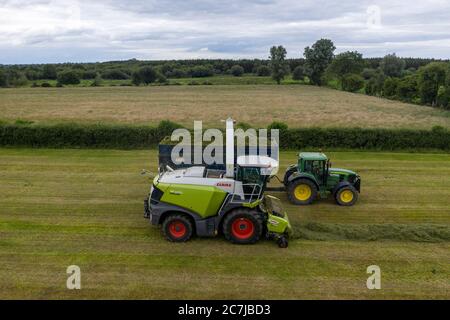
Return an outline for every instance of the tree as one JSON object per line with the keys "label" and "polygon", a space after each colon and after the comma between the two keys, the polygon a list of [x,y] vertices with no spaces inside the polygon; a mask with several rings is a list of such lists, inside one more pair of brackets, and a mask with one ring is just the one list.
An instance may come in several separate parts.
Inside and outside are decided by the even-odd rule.
{"label": "tree", "polygon": [[420,96],[421,102],[424,104],[428,104],[435,105],[436,103],[437,96],[440,86],[445,85],[446,79],[446,75],[447,67],[445,63],[433,62],[419,69],[419,74],[418,85]]}
{"label": "tree", "polygon": [[447,65],[447,69],[446,76],[445,85],[443,89],[438,90],[437,101],[438,104],[446,109],[450,110],[450,63],[448,64]]}
{"label": "tree", "polygon": [[163,73],[159,72],[157,73],[157,77],[156,81],[161,84],[165,84],[169,82],[168,81],[166,77]]}
{"label": "tree", "polygon": [[191,77],[209,77],[214,75],[214,73],[213,69],[211,65],[197,65],[199,66],[194,66],[190,71]]}
{"label": "tree", "polygon": [[399,80],[397,88],[397,97],[403,101],[410,102],[414,100],[418,95],[418,90],[417,75],[411,75],[403,78]]}
{"label": "tree", "polygon": [[302,66],[297,66],[294,70],[292,74],[292,78],[295,80],[299,80],[303,81],[305,77],[304,67]]}
{"label": "tree", "polygon": [[387,77],[384,82],[383,89],[383,95],[386,97],[392,98],[396,98],[397,93],[398,83],[399,82],[398,78]]}
{"label": "tree", "polygon": [[89,79],[95,79],[98,74],[99,73],[94,70],[89,70],[82,72],[81,77],[81,78],[86,80]]}
{"label": "tree", "polygon": [[53,79],[51,80],[57,79],[57,71],[55,66],[50,64],[47,64],[43,66],[42,78],[45,79]]}
{"label": "tree", "polygon": [[370,68],[364,68],[361,74],[362,75],[364,79],[368,80],[375,76],[377,72],[377,70]]}
{"label": "tree", "polygon": [[366,94],[376,96],[381,95],[382,92],[385,79],[386,78],[382,72],[378,71],[370,78],[365,87]]}
{"label": "tree", "polygon": [[121,70],[115,69],[110,69],[102,72],[101,75],[103,79],[118,80],[126,80],[130,78],[130,77],[128,74]]}
{"label": "tree", "polygon": [[17,69],[8,69],[6,73],[6,82],[8,86],[12,86],[16,87],[23,86],[27,84],[28,80],[23,72]]}
{"label": "tree", "polygon": [[141,84],[147,85],[156,81],[158,77],[158,73],[151,67],[147,66],[145,66],[134,72],[133,71],[132,78],[132,83],[137,86]]}
{"label": "tree", "polygon": [[242,76],[244,72],[244,68],[242,66],[238,65],[233,65],[230,70],[230,73],[234,76],[239,77],[237,76]]}
{"label": "tree", "polygon": [[338,78],[341,83],[345,75],[352,74],[359,74],[363,71],[364,63],[362,56],[362,54],[355,51],[348,51],[336,55],[327,69],[328,73]]}
{"label": "tree", "polygon": [[156,81],[158,77],[158,75],[156,71],[151,67],[144,67],[140,69],[140,73],[142,81],[145,85],[147,85]]}
{"label": "tree", "polygon": [[437,105],[446,109],[449,109],[450,107],[450,87],[440,86],[438,90],[437,97]]}
{"label": "tree", "polygon": [[287,52],[284,47],[280,45],[281,46],[273,46],[270,50],[270,64],[272,79],[276,81],[279,85],[281,82],[288,73],[288,65],[285,59]]}
{"label": "tree", "polygon": [[25,72],[25,74],[28,80],[37,80],[41,78],[41,73],[37,70],[34,68],[27,68]]}
{"label": "tree", "polygon": [[380,64],[380,68],[386,76],[391,77],[400,77],[405,67],[405,62],[402,58],[397,57],[395,53],[391,54],[389,54],[385,56],[382,60]]}
{"label": "tree", "polygon": [[184,70],[175,68],[171,70],[173,71],[168,71],[166,75],[167,77],[172,78],[183,78],[188,76],[187,72]]}
{"label": "tree", "polygon": [[103,80],[100,74],[98,73],[97,73],[94,79],[91,84],[92,88],[93,87],[103,86],[102,85]]}
{"label": "tree", "polygon": [[132,77],[131,80],[133,85],[138,86],[142,83],[141,77],[139,71],[135,71],[132,73]]}
{"label": "tree", "polygon": [[4,71],[0,69],[0,87],[7,87],[8,85],[8,83],[6,75]]}
{"label": "tree", "polygon": [[259,65],[256,70],[256,74],[259,76],[270,76],[271,74],[271,70],[268,66],[264,65]]}
{"label": "tree", "polygon": [[341,82],[342,88],[345,91],[352,92],[356,92],[360,90],[364,87],[365,82],[361,75],[355,74],[346,74],[341,78]]}
{"label": "tree", "polygon": [[71,70],[66,70],[59,73],[58,74],[57,79],[59,84],[64,85],[68,85],[72,84],[75,85],[80,83],[80,76],[78,72]]}
{"label": "tree", "polygon": [[332,41],[328,39],[319,39],[316,43],[312,45],[312,48],[306,47],[304,52],[305,62],[305,68],[306,74],[310,79],[313,84],[320,85],[322,84],[322,80],[324,73],[328,66],[331,62],[334,55],[334,50],[336,49]]}
{"label": "tree", "polygon": [[450,63],[447,64],[446,76],[445,85],[450,88]]}

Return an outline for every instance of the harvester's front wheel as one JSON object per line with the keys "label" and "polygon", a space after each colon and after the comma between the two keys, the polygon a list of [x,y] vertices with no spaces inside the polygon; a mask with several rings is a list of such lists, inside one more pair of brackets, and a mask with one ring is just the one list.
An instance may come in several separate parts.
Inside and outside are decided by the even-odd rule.
{"label": "harvester's front wheel", "polygon": [[358,193],[356,189],[352,186],[351,185],[343,187],[337,191],[335,195],[335,199],[337,203],[338,204],[342,206],[351,206],[355,204],[358,199]]}
{"label": "harvester's front wheel", "polygon": [[165,219],[162,225],[162,229],[163,233],[167,240],[174,242],[184,242],[190,239],[192,235],[193,231],[193,226],[191,221],[186,217],[182,215],[171,215]]}
{"label": "harvester's front wheel", "polygon": [[315,184],[311,181],[307,179],[299,179],[293,181],[289,184],[287,188],[288,198],[291,203],[298,205],[304,205],[311,204],[315,198],[316,200],[318,190]]}
{"label": "harvester's front wheel", "polygon": [[263,232],[263,225],[264,219],[263,215],[259,212],[254,210],[241,208],[243,209],[237,209],[227,215],[224,220],[223,225],[223,231],[225,238],[233,243],[240,244],[252,244],[256,242],[260,239]]}
{"label": "harvester's front wheel", "polygon": [[281,248],[287,248],[288,246],[288,240],[285,236],[281,236],[277,241],[278,246]]}

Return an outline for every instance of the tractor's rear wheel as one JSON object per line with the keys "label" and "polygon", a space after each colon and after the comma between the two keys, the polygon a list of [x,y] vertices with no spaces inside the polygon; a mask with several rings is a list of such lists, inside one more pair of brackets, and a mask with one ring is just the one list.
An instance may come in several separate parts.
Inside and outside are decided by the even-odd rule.
{"label": "tractor's rear wheel", "polygon": [[233,243],[240,244],[252,244],[256,242],[260,239],[263,232],[264,218],[263,214],[255,210],[240,208],[242,209],[237,209],[228,214],[224,219],[223,226],[223,231],[225,238]]}
{"label": "tractor's rear wheel", "polygon": [[174,242],[183,242],[187,241],[191,238],[193,231],[193,227],[192,223],[186,216],[180,215],[171,215],[165,219],[162,225],[162,229],[163,233],[167,240]]}
{"label": "tractor's rear wheel", "polygon": [[349,185],[344,187],[343,187],[337,191],[335,195],[335,199],[337,203],[338,204],[342,206],[351,206],[355,204],[358,199],[358,192],[353,186]]}
{"label": "tractor's rear wheel", "polygon": [[293,181],[288,185],[287,190],[288,198],[291,203],[298,205],[304,205],[311,204],[317,197],[317,193],[318,191],[315,183],[307,179],[299,179]]}

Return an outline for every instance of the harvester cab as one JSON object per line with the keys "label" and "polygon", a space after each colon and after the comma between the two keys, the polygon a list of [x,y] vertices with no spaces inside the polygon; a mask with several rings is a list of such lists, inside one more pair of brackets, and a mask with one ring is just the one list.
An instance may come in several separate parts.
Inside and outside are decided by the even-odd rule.
{"label": "harvester cab", "polygon": [[339,168],[333,168],[330,161],[326,155],[320,152],[301,152],[298,157],[298,162],[288,167],[284,176],[283,182],[287,190],[289,200],[294,204],[303,205],[312,203],[317,197],[326,198],[331,194],[335,199],[336,203],[343,206],[352,206],[358,200],[361,184],[361,179],[359,175],[353,171]]}
{"label": "harvester cab", "polygon": [[[154,178],[148,198],[144,200],[145,216],[155,225],[160,225],[164,236],[170,241],[181,242],[189,240],[193,235],[204,236],[214,236],[220,233],[224,235],[227,240],[239,244],[248,244],[255,243],[263,237],[276,239],[280,247],[287,247],[291,227],[287,216],[277,198],[264,195],[267,182],[278,170],[278,161],[268,156],[245,155],[234,158],[234,134],[227,130],[226,148],[227,166],[223,169],[209,168],[203,165],[186,167],[174,169],[167,166]],[[230,118],[227,122],[227,129],[231,128],[233,123]]]}

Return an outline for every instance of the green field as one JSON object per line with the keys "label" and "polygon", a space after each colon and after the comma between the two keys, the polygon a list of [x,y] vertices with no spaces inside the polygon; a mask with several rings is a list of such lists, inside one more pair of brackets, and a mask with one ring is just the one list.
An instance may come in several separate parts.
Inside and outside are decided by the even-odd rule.
{"label": "green field", "polygon": [[403,103],[369,96],[313,86],[301,85],[259,85],[181,85],[138,87],[104,87],[26,88],[0,89],[0,120],[13,122],[19,119],[43,123],[71,122],[98,123],[156,124],[163,120],[171,120],[192,128],[194,120],[202,120],[205,126],[224,127],[220,120],[232,117],[240,122],[245,122],[255,126],[266,126],[273,121],[283,121],[291,127],[348,127],[429,129],[437,125],[450,129],[450,111],[434,108]]}
{"label": "green field", "polygon": [[[223,239],[196,239],[184,244],[169,243],[162,239],[159,230],[143,218],[142,202],[149,188],[148,180],[139,175],[140,169],[156,170],[157,151],[0,149],[0,289],[0,298],[193,298],[268,299],[275,298],[407,298],[448,299],[450,290],[450,239],[445,236],[450,232],[450,154],[328,152],[335,166],[350,168],[359,172],[363,179],[361,199],[353,208],[338,207],[330,200],[322,201],[307,207],[295,207],[287,204],[285,195],[278,194],[285,204],[294,228],[303,232],[308,222],[329,226],[330,232],[309,230],[292,240],[288,249],[279,249],[274,242],[264,241],[252,246],[231,245]],[[389,229],[404,226],[413,230],[413,237],[377,235],[375,230],[368,242],[361,233],[353,233],[359,226],[382,225]],[[82,290],[70,291],[65,288],[67,265],[79,264],[82,274]],[[380,265],[382,272],[382,290],[366,289],[366,267],[373,264]],[[295,153],[281,153],[282,168],[295,160]],[[424,229],[443,233],[440,240],[420,235]],[[332,234],[338,228],[342,233]]]}

